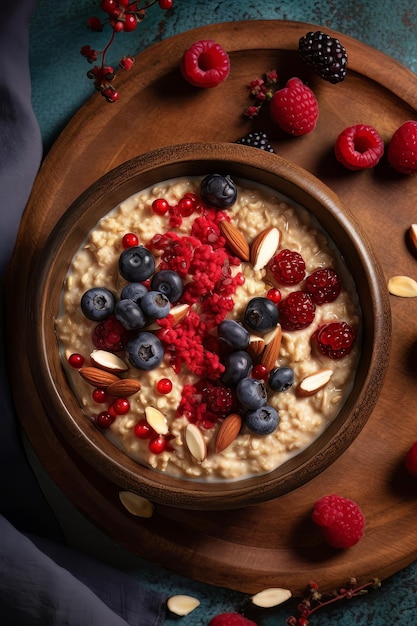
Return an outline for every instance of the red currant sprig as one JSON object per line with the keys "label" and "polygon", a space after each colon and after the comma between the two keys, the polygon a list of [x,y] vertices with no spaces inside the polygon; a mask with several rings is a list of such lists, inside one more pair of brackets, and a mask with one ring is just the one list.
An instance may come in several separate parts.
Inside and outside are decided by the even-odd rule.
{"label": "red currant sprig", "polygon": [[270,70],[269,72],[265,73],[263,77],[258,77],[252,80],[247,87],[248,88],[249,96],[253,102],[253,104],[246,108],[243,113],[244,117],[251,119],[257,117],[264,103],[271,100],[277,87],[278,77],[276,70]]}
{"label": "red currant sprig", "polygon": [[[112,30],[109,40],[103,50],[96,50],[85,44],[80,50],[81,55],[85,57],[91,65],[100,59],[100,65],[96,65],[87,73],[87,77],[93,81],[95,89],[101,93],[107,102],[116,102],[119,98],[119,94],[112,83],[116,75],[116,70],[111,66],[106,65],[106,54],[113,43],[117,33],[134,31],[138,25],[145,19],[148,10],[152,5],[157,4],[161,10],[170,10],[173,5],[173,0],[101,0],[100,9],[108,15],[103,20],[94,15],[88,19],[87,25],[93,32],[102,32],[105,24],[109,24]],[[135,60],[130,56],[125,56],[120,59],[119,65],[122,69],[130,70]]]}

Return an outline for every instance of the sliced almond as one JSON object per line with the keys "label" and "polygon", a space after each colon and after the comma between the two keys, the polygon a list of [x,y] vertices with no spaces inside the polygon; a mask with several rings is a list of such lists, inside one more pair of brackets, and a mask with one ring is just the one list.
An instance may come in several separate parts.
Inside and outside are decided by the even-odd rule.
{"label": "sliced almond", "polygon": [[328,368],[323,368],[312,373],[308,375],[303,379],[300,382],[297,389],[298,393],[303,396],[308,396],[313,395],[326,386],[330,380],[333,374],[333,370]]}
{"label": "sliced almond", "polygon": [[120,380],[116,375],[101,369],[94,367],[84,367],[79,369],[79,373],[83,379],[90,384],[96,387],[105,389],[111,384]]}
{"label": "sliced almond", "polygon": [[142,386],[140,382],[134,379],[121,379],[111,384],[107,387],[106,392],[110,395],[116,397],[127,397],[132,395],[136,393],[140,390]]}
{"label": "sliced almond", "polygon": [[270,608],[281,604],[291,598],[292,594],[290,590],[283,588],[268,588],[261,591],[254,595],[251,599],[253,604],[259,607],[264,608]]}
{"label": "sliced almond", "polygon": [[243,233],[232,224],[226,220],[222,220],[219,224],[220,231],[224,236],[229,247],[235,255],[244,261],[249,261],[250,257],[250,250],[249,245]]}
{"label": "sliced almond", "polygon": [[276,364],[279,354],[281,345],[282,335],[282,331],[281,326],[279,323],[276,328],[273,336],[267,344],[266,344],[264,349],[260,358],[260,363],[265,366],[268,373]]}
{"label": "sliced almond", "polygon": [[205,440],[203,435],[200,429],[194,424],[190,422],[187,426],[185,430],[185,440],[190,453],[193,457],[193,458],[199,462],[202,462],[206,458],[207,454],[207,448]]}
{"label": "sliced almond", "polygon": [[184,595],[175,595],[168,598],[167,603],[167,607],[171,613],[180,616],[186,616],[194,610],[200,605],[200,601],[192,596]]}
{"label": "sliced almond", "polygon": [[115,373],[116,372],[123,372],[128,370],[128,365],[119,357],[113,353],[105,350],[94,350],[90,355],[90,359],[94,365],[104,370]]}
{"label": "sliced almond", "polygon": [[153,429],[157,434],[164,435],[168,433],[169,429],[167,420],[163,413],[158,409],[152,406],[147,406],[145,409],[145,417],[147,422]]}
{"label": "sliced almond", "polygon": [[389,279],[388,284],[388,289],[391,294],[396,296],[408,298],[413,297],[417,297],[417,282],[413,278],[406,276],[398,275]]}
{"label": "sliced almond", "polygon": [[154,506],[152,502],[145,498],[129,491],[120,491],[119,494],[119,498],[121,502],[129,512],[133,515],[140,517],[146,518],[150,518],[153,514],[154,510]]}
{"label": "sliced almond", "polygon": [[249,344],[246,349],[248,353],[249,353],[253,360],[256,360],[261,354],[263,350],[265,345],[265,341],[263,337],[261,337],[254,335],[250,335]]}
{"label": "sliced almond", "polygon": [[259,270],[265,267],[270,260],[274,255],[279,245],[281,237],[281,234],[278,228],[271,226],[260,233],[257,236],[253,241],[250,248],[250,260],[255,271]]}
{"label": "sliced almond", "polygon": [[417,224],[412,224],[409,229],[409,236],[411,244],[412,245],[414,254],[417,255]]}
{"label": "sliced almond", "polygon": [[[174,326],[184,319],[190,309],[190,305],[185,303],[183,304],[176,305],[171,308],[169,315],[173,317],[173,324]],[[155,322],[153,322],[146,326],[146,330],[160,330],[160,325]]]}
{"label": "sliced almond", "polygon": [[219,429],[217,433],[215,444],[215,452],[218,453],[224,450],[235,440],[239,433],[242,425],[242,417],[238,414],[234,413],[227,416],[221,424]]}

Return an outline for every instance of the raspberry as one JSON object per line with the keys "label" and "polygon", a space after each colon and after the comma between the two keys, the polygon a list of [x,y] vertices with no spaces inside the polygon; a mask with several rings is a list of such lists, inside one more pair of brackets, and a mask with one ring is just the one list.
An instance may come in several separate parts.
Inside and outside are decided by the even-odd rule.
{"label": "raspberry", "polygon": [[342,165],[351,170],[360,170],[374,167],[380,160],[384,152],[384,144],[383,140],[377,131],[371,126],[362,124],[358,124],[347,128],[341,132],[337,138],[334,148],[335,155],[337,159]]}
{"label": "raspberry", "polygon": [[347,54],[345,49],[338,39],[332,37],[320,31],[309,32],[299,40],[299,53],[302,61],[311,67],[325,80],[334,84],[340,82],[345,78],[347,62]]}
{"label": "raspberry", "polygon": [[314,508],[312,515],[312,519],[318,526],[322,527],[325,540],[330,545],[336,548],[350,548],[360,540],[363,535],[365,523],[364,517],[360,508],[356,502],[341,496],[334,494],[323,497],[316,502]]}
{"label": "raspberry", "polygon": [[318,349],[322,354],[331,358],[336,359],[342,358],[350,353],[356,338],[356,331],[346,322],[330,322],[319,327],[313,336],[313,340],[316,341]]}
{"label": "raspberry", "polygon": [[230,71],[230,60],[228,55],[222,47],[212,40],[207,39],[196,42],[184,52],[183,56],[180,63],[180,69],[183,76],[190,84],[197,87],[212,88],[218,85],[227,79]]}
{"label": "raspberry", "polygon": [[273,276],[277,283],[283,285],[296,285],[304,279],[306,266],[303,257],[298,252],[287,249],[283,249],[271,259],[269,266]]}
{"label": "raspberry", "polygon": [[417,477],[417,440],[411,447],[408,451],[405,457],[405,466],[409,474],[413,476]]}
{"label": "raspberry", "polygon": [[269,142],[268,135],[264,132],[251,132],[235,142],[238,144],[240,144],[258,148],[265,151],[273,153],[275,152]]}
{"label": "raspberry", "polygon": [[130,337],[129,334],[119,321],[112,316],[111,315],[108,319],[98,324],[93,331],[92,340],[96,348],[117,352],[125,349]]}
{"label": "raspberry", "polygon": [[401,173],[410,175],[417,172],[417,121],[409,120],[400,126],[395,132],[388,147],[388,161],[395,170]]}
{"label": "raspberry", "polygon": [[209,384],[203,389],[203,402],[207,404],[209,411],[220,417],[225,417],[231,412],[235,404],[235,399],[232,389],[222,386],[216,386]]}
{"label": "raspberry", "polygon": [[297,77],[293,77],[287,82],[286,87],[275,92],[270,103],[270,111],[272,120],[286,132],[292,135],[297,136],[303,135],[309,133],[315,128],[319,114],[318,104],[315,96],[311,89],[307,86]]}
{"label": "raspberry", "polygon": [[300,330],[306,328],[313,322],[315,315],[315,305],[310,295],[301,291],[295,291],[290,293],[287,297],[283,299],[279,305],[280,321],[282,329],[290,331]]}
{"label": "raspberry", "polygon": [[207,626],[257,626],[255,622],[246,618],[240,614],[236,613],[222,613],[212,618]]}
{"label": "raspberry", "polygon": [[307,277],[305,284],[305,291],[310,294],[313,301],[316,305],[333,302],[338,296],[341,290],[341,282],[339,277],[333,269],[329,267],[330,268],[320,268]]}

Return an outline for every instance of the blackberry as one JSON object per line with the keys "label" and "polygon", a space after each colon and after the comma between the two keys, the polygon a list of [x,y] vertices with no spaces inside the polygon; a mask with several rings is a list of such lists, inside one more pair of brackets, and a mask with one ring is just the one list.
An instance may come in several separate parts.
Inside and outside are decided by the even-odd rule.
{"label": "blackberry", "polygon": [[342,81],[346,77],[347,61],[347,54],[345,49],[338,39],[332,37],[320,31],[309,32],[304,36],[300,38],[298,51],[303,62],[311,67],[325,80],[334,84]]}
{"label": "blackberry", "polygon": [[268,135],[264,132],[251,132],[239,139],[235,143],[249,146],[258,148],[265,151],[273,153],[275,152],[269,142]]}

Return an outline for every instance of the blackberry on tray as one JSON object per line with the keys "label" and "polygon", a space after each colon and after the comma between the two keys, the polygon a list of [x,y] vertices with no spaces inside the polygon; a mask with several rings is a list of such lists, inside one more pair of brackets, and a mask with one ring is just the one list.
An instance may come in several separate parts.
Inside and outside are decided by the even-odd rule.
{"label": "blackberry on tray", "polygon": [[273,153],[275,152],[270,143],[267,134],[264,132],[251,132],[236,141],[235,143],[249,146],[258,148],[265,151]]}
{"label": "blackberry on tray", "polygon": [[347,63],[348,59],[346,50],[339,40],[321,31],[311,32],[300,38],[298,51],[303,62],[311,67],[325,80],[333,84],[343,81],[346,75]]}

